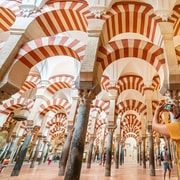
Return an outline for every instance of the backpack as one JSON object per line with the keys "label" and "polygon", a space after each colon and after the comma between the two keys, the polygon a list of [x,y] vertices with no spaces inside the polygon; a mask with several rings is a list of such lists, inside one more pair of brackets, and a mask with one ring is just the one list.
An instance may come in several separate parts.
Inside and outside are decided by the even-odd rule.
{"label": "backpack", "polygon": [[164,151],[162,151],[160,155],[160,160],[163,161],[164,161]]}

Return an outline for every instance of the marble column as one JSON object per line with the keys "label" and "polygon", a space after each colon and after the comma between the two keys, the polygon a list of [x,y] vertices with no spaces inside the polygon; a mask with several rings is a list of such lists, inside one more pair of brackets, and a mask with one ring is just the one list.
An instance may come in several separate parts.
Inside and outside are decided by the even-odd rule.
{"label": "marble column", "polygon": [[121,142],[120,155],[120,164],[121,166],[124,162],[124,144],[125,143]]}
{"label": "marble column", "polygon": [[154,148],[153,139],[152,124],[153,114],[152,105],[153,93],[153,89],[149,87],[145,87],[147,88],[144,88],[145,92],[145,100],[147,113],[146,118],[147,116],[146,125],[148,129],[148,141],[149,157],[149,164],[150,172],[150,176],[155,176],[155,170],[154,153]]}
{"label": "marble column", "polygon": [[12,159],[12,163],[13,162],[17,159],[17,157],[19,154],[22,147],[21,143],[22,137],[21,135],[20,137],[16,137],[18,138],[17,141],[16,145]]}
{"label": "marble column", "polygon": [[30,165],[30,168],[34,168],[35,166],[35,162],[36,164],[37,159],[40,149],[40,148],[42,141],[42,135],[41,132],[38,136],[38,140],[34,155],[32,159],[32,161]]}
{"label": "marble column", "polygon": [[139,165],[140,161],[140,147],[138,143],[137,145],[137,162]]}
{"label": "marble column", "polygon": [[115,168],[118,169],[119,167],[119,151],[120,141],[120,137],[118,138],[116,138],[116,146],[115,159]]}
{"label": "marble column", "polygon": [[113,137],[113,133],[116,127],[117,126],[108,126],[108,135],[107,144],[106,159],[105,172],[105,176],[111,176],[111,168],[112,154],[112,145]]}
{"label": "marble column", "polygon": [[11,156],[12,153],[15,147],[16,133],[13,133],[11,136],[11,143],[6,155],[7,156]]}
{"label": "marble column", "polygon": [[31,132],[33,128],[33,121],[29,121],[28,119],[27,126],[27,134],[23,144],[19,155],[17,159],[14,167],[12,171],[11,176],[18,176],[20,172],[24,159],[26,155],[27,150],[31,140],[32,136]]}
{"label": "marble column", "polygon": [[94,99],[94,95],[92,90],[80,90],[80,95],[79,93],[80,99],[80,103],[79,107],[77,120],[75,124],[74,134],[73,135],[72,140],[71,147],[68,159],[67,166],[64,178],[66,180],[78,180],[80,179],[80,175],[82,163],[82,161],[84,150],[84,146],[86,135],[88,122],[90,109],[92,100],[93,97]]}
{"label": "marble column", "polygon": [[46,137],[43,136],[43,143],[42,152],[39,160],[38,165],[42,164],[44,156],[46,151],[47,141]]}
{"label": "marble column", "polygon": [[144,135],[142,138],[142,146],[143,150],[142,148],[142,153],[143,167],[145,170],[146,166],[146,138]]}
{"label": "marble column", "polygon": [[154,142],[152,129],[152,125],[149,125],[148,128],[148,139],[149,153],[149,164],[150,172],[150,176],[155,176],[155,169],[154,154]]}
{"label": "marble column", "polygon": [[88,168],[92,167],[91,166],[92,156],[93,151],[94,143],[95,136],[93,135],[91,135],[90,138],[90,145],[88,154],[87,167]]}
{"label": "marble column", "polygon": [[71,143],[72,137],[74,130],[74,128],[70,127],[68,127],[68,130],[69,132],[65,141],[62,151],[59,162],[59,171],[58,175],[60,176],[64,176],[65,171],[66,167],[69,154]]}
{"label": "marble column", "polygon": [[140,138],[139,143],[139,164],[142,165],[142,140]]}
{"label": "marble column", "polygon": [[158,159],[158,165],[161,166],[160,153],[161,149],[160,151],[160,138],[158,136],[156,140],[157,146],[157,154],[159,158]]}
{"label": "marble column", "polygon": [[47,143],[47,147],[45,155],[43,162],[44,164],[47,160],[50,147],[50,143],[48,141]]}

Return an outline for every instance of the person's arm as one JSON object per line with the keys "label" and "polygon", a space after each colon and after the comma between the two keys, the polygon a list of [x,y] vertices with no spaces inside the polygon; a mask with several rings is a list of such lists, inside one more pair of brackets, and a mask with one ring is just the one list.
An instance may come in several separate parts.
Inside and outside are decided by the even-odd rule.
{"label": "person's arm", "polygon": [[153,117],[152,126],[153,129],[163,135],[169,136],[170,135],[167,127],[165,124],[160,124],[159,121],[159,114],[163,108],[164,106],[164,104],[160,103],[162,104],[159,104],[155,111],[155,113]]}

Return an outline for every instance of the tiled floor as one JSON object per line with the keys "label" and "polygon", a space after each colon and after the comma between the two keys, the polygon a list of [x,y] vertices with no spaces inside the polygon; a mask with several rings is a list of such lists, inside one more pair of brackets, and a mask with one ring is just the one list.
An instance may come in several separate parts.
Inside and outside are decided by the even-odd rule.
{"label": "tiled floor", "polygon": [[[119,167],[119,169],[115,169],[113,163],[111,170],[111,176],[109,177],[105,177],[104,174],[104,167],[99,165],[98,163],[93,163],[90,169],[87,169],[85,163],[83,163],[82,167],[80,180],[163,180],[163,175],[162,166],[156,167],[156,176],[150,176],[149,174],[149,170],[148,168],[144,169],[139,164],[133,163],[126,163]],[[65,178],[61,176],[58,176],[58,163],[52,163],[52,164],[48,166],[47,163],[40,165],[36,165],[35,168],[29,168],[29,164],[25,163],[24,163],[20,173],[19,176],[12,177],[10,175],[12,171],[13,165],[11,165],[3,171],[0,175],[0,180],[62,180]],[[171,180],[178,180],[176,167],[174,166],[172,170],[172,173]]]}

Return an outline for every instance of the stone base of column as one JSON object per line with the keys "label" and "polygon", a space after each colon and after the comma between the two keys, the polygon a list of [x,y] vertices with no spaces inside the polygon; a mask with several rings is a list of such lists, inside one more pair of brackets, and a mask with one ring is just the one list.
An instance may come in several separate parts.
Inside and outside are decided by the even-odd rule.
{"label": "stone base of column", "polygon": [[64,176],[65,170],[65,168],[64,167],[60,167],[59,170],[58,176]]}
{"label": "stone base of column", "polygon": [[109,171],[105,171],[105,176],[111,176],[110,172]]}
{"label": "stone base of column", "polygon": [[91,163],[87,163],[87,168],[91,168]]}
{"label": "stone base of column", "polygon": [[13,170],[11,174],[11,176],[18,176],[20,172],[20,170]]}

